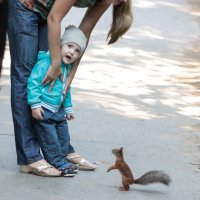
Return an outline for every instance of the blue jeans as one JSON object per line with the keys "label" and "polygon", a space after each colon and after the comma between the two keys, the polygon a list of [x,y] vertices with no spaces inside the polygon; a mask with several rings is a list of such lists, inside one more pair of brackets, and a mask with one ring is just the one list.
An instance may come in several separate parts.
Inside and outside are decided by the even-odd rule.
{"label": "blue jeans", "polygon": [[61,107],[58,112],[54,113],[44,108],[43,120],[40,120],[34,119],[34,129],[38,139],[40,145],[44,156],[48,163],[52,165],[57,168],[66,163],[66,157],[69,153],[73,153],[74,151],[73,147],[70,144],[70,136],[69,134],[67,121],[65,115],[64,109]]}
{"label": "blue jeans", "polygon": [[42,159],[40,152],[40,148],[34,132],[32,122],[31,111],[27,103],[27,81],[33,67],[36,62],[37,56],[39,50],[48,50],[47,31],[47,26],[46,22],[38,13],[31,11],[26,8],[17,0],[8,0],[8,33],[10,49],[11,59],[11,105],[14,128],[15,138],[17,157],[17,164],[22,165],[30,164],[37,161]]}

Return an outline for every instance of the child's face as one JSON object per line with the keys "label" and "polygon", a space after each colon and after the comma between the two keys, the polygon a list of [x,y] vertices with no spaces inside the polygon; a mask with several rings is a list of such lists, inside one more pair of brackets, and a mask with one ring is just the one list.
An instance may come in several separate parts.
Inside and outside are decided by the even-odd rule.
{"label": "child's face", "polygon": [[61,48],[61,58],[64,64],[69,64],[74,62],[80,57],[81,53],[81,48],[77,45],[74,43],[68,43],[64,44]]}

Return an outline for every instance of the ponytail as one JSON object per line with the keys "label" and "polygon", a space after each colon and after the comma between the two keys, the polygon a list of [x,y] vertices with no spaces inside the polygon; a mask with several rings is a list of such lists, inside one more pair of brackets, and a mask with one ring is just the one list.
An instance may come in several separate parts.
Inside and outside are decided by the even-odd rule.
{"label": "ponytail", "polygon": [[131,0],[127,0],[126,2],[123,2],[118,5],[114,6],[113,7],[113,19],[110,30],[109,31],[107,36],[107,40],[109,37],[109,41],[108,44],[110,44],[114,43],[128,31],[132,23],[133,19],[132,9],[131,4]]}

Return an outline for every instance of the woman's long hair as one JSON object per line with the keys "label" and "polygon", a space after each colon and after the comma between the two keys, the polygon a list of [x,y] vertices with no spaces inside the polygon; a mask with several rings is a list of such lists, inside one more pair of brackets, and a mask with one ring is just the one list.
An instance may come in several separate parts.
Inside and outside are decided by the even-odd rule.
{"label": "woman's long hair", "polygon": [[113,19],[110,30],[109,31],[107,37],[109,40],[108,44],[110,44],[114,43],[128,31],[132,23],[133,19],[132,9],[131,0],[127,0],[126,2],[122,2],[121,4],[114,6],[113,7],[113,11],[112,16],[113,14]]}

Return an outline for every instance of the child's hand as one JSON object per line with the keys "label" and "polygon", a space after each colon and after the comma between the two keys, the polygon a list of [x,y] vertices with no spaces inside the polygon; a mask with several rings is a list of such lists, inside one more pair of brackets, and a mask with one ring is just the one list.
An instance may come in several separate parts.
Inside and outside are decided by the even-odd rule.
{"label": "child's hand", "polygon": [[35,119],[42,120],[43,120],[42,114],[44,114],[44,110],[40,107],[38,108],[32,109],[32,115]]}
{"label": "child's hand", "polygon": [[70,113],[66,115],[67,120],[74,120],[75,118],[73,114],[74,113]]}

